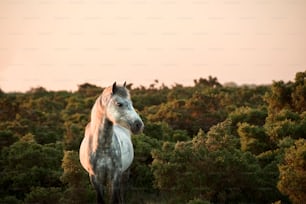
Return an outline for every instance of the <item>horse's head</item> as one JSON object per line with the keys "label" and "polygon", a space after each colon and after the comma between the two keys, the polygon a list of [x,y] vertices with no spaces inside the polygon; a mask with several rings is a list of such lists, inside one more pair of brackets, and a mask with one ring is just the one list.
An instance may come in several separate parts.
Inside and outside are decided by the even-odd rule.
{"label": "horse's head", "polygon": [[102,94],[102,102],[105,107],[106,114],[107,118],[115,124],[120,125],[130,130],[133,134],[139,133],[143,130],[144,126],[144,125],[140,117],[135,110],[132,104],[132,103],[129,92],[126,87],[126,86],[125,82],[123,86],[117,86],[115,82],[112,86],[105,89]]}

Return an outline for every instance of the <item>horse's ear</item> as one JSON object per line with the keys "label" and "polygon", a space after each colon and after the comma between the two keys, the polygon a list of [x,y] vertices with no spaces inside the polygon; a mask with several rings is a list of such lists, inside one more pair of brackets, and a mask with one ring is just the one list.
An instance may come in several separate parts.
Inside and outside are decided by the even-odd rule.
{"label": "horse's ear", "polygon": [[114,82],[112,86],[112,92],[114,95],[117,90],[116,82]]}
{"label": "horse's ear", "polygon": [[126,86],[126,80],[123,85],[124,89]]}

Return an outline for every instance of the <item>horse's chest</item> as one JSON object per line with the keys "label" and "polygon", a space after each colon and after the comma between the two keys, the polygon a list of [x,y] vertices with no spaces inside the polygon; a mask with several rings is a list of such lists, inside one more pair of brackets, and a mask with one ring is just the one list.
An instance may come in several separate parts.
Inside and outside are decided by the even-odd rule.
{"label": "horse's chest", "polygon": [[93,161],[96,171],[104,170],[121,169],[121,171],[124,171],[128,169],[132,162],[134,157],[133,145],[132,144],[131,139],[129,134],[127,134],[120,129],[115,129],[114,133],[112,137],[112,141],[110,146],[105,146],[101,145],[95,153],[91,156],[91,160]]}
{"label": "horse's chest", "polygon": [[126,134],[120,134],[120,132],[115,132],[115,135],[117,139],[118,143],[120,147],[120,154],[122,166],[123,171],[124,171],[129,168],[129,167],[132,163],[134,156],[133,146],[131,140],[130,135]]}

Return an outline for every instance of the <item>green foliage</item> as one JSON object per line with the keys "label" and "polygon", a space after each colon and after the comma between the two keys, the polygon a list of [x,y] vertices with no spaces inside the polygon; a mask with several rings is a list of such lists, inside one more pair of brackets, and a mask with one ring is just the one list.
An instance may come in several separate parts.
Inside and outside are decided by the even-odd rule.
{"label": "green foliage", "polygon": [[163,86],[159,88],[156,88],[152,86],[148,89],[144,88],[145,87],[136,88],[131,90],[131,94],[134,106],[137,110],[142,111],[144,108],[156,105],[159,105],[166,102],[167,100],[167,95],[169,91],[169,90],[167,87]]}
{"label": "green foliage", "polygon": [[0,150],[4,147],[9,146],[15,142],[16,142],[18,138],[16,137],[12,131],[8,130],[0,130]]}
{"label": "green foliage", "polygon": [[78,151],[79,148],[82,140],[83,138],[84,131],[84,127],[80,127],[77,123],[72,123],[67,121],[67,122],[63,123],[66,128],[65,134],[64,137],[64,146],[65,150],[71,150]]}
{"label": "green foliage", "polygon": [[199,141],[202,145],[206,139],[202,137],[200,138],[195,138],[194,142],[179,142],[175,144],[165,143],[161,151],[154,151],[153,156],[154,160],[152,166],[155,178],[155,186],[167,193],[176,195],[171,202],[176,202],[183,203],[195,197],[199,197],[203,200],[209,200],[218,203],[239,201],[243,202],[254,201],[254,193],[257,193],[258,186],[257,175],[260,170],[259,165],[255,157],[248,153],[244,153],[239,150],[230,148],[228,149],[221,148],[216,150],[209,150],[207,146],[198,145]]}
{"label": "green foliage", "polygon": [[27,204],[39,203],[40,204],[48,204],[52,202],[52,203],[57,204],[55,203],[60,203],[60,200],[62,196],[62,189],[57,187],[43,188],[45,187],[35,187],[31,189],[31,192],[26,195],[24,202]]}
{"label": "green foliage", "polygon": [[83,83],[85,84],[82,84],[78,86],[78,90],[77,93],[78,93],[83,97],[96,97],[100,94],[102,93],[102,88],[92,84],[87,83]]}
{"label": "green foliage", "polygon": [[167,101],[171,101],[176,99],[177,100],[186,100],[192,97],[194,90],[194,88],[192,87],[183,87],[182,85],[176,84],[169,92],[167,95]]}
{"label": "green foliage", "polygon": [[170,138],[171,132],[173,132],[173,131],[169,126],[167,123],[163,122],[155,122],[145,121],[146,126],[145,124],[144,134],[149,135],[150,135],[151,138],[154,138],[158,140],[169,140]]}
{"label": "green foliage", "polygon": [[157,122],[161,121],[168,124],[174,129],[183,128],[186,126],[184,116],[187,116],[187,109],[184,109],[185,101],[181,100],[173,100],[173,101],[163,104],[162,103],[156,112],[155,110],[151,111],[148,107],[148,112],[152,112],[152,114],[147,115],[148,120],[155,122]]}
{"label": "green foliage", "polygon": [[201,128],[206,131],[213,125],[218,123],[225,119],[225,114],[222,110],[222,106],[220,105],[218,96],[214,93],[198,92],[194,92],[191,98],[187,99],[175,99],[168,102],[160,105],[160,107],[157,111],[147,108],[148,118],[151,121],[162,121],[170,125],[174,129],[182,129],[187,130],[189,134],[194,134]]}
{"label": "green foliage", "polygon": [[[207,134],[207,138],[204,140],[206,145],[208,149],[212,151],[226,148],[229,149],[237,149],[239,146],[239,142],[238,138],[233,135],[233,132],[231,120],[226,120],[222,122],[217,124],[218,125],[213,126]],[[198,136],[202,133],[200,132],[199,131]]]}
{"label": "green foliage", "polygon": [[11,191],[18,198],[24,198],[25,194],[29,193],[29,190],[33,187],[53,187],[60,186],[60,182],[59,177],[61,174],[60,166],[61,164],[61,159],[63,156],[61,146],[56,144],[52,145],[41,145],[36,143],[35,141],[31,140],[30,142],[26,142],[22,141],[15,143],[8,148],[7,147],[2,150],[2,164],[6,164],[3,167],[0,180],[1,185],[3,188],[1,194],[5,194]]}
{"label": "green foliage", "polygon": [[267,112],[265,108],[258,108],[244,107],[240,107],[242,108],[238,108],[234,111],[229,114],[229,119],[232,121],[233,125],[238,125],[236,124],[245,122],[250,124],[255,125],[261,126],[265,124],[265,120],[267,116]]}
{"label": "green foliage", "polygon": [[63,183],[67,185],[67,189],[65,190],[64,194],[61,199],[61,203],[82,203],[93,202],[93,191],[89,187],[88,175],[82,167],[79,161],[79,156],[77,152],[73,151],[65,151],[64,154],[63,161],[61,166],[62,166],[64,172],[60,178]]}
{"label": "green foliage", "polygon": [[6,204],[19,204],[24,203],[20,200],[18,200],[15,196],[7,195],[9,196],[1,197],[0,199],[0,203],[3,204],[1,203]]}
{"label": "green foliage", "polygon": [[273,114],[273,116],[269,116],[265,125],[265,127],[267,134],[274,143],[276,143],[280,140],[284,138],[289,136],[295,139],[301,138],[305,138],[306,132],[306,125],[305,112],[304,112],[300,114],[287,109],[283,109],[278,112]]}
{"label": "green foliage", "polygon": [[[306,87],[305,80],[306,72],[298,72],[293,82],[278,81],[268,86],[222,86],[215,77],[195,79],[193,86],[186,87],[180,84],[168,87],[156,80],[147,88],[142,86],[134,88],[132,84],[128,84],[134,105],[145,122],[144,133],[132,137],[135,154],[133,163],[129,170],[129,179],[126,186],[126,203],[285,203],[300,203],[304,201],[305,175],[306,103],[305,105]],[[89,120],[91,108],[103,88],[86,83],[80,85],[76,92],[59,91],[53,92],[41,87],[34,88],[25,93],[6,93],[0,90],[0,203],[94,203],[95,193],[90,183],[87,173],[82,168],[79,161],[78,152],[85,128]]]}
{"label": "green foliage", "polygon": [[83,180],[85,176],[86,178],[86,174],[83,169],[81,165],[80,165],[78,153],[74,151],[65,151],[64,154],[63,160],[61,165],[64,171],[62,177],[61,175],[61,180],[63,183],[67,183],[70,186],[77,187],[81,185]]}
{"label": "green foliage", "polygon": [[1,112],[0,117],[0,121],[12,121],[14,120],[17,113],[18,113],[19,109],[20,100],[18,95],[16,94],[1,94],[0,101],[0,108]]}
{"label": "green foliage", "polygon": [[297,73],[295,79],[294,90],[291,94],[292,100],[292,105],[297,112],[302,112],[306,111],[306,74],[306,70],[305,72],[301,72]]}
{"label": "green foliage", "polygon": [[279,166],[280,175],[280,179],[277,186],[282,193],[289,196],[290,200],[294,203],[303,203],[306,198],[306,191],[305,193],[306,185],[306,139],[299,139],[289,148],[285,151],[285,155],[284,160]]}
{"label": "green foliage", "polygon": [[272,118],[275,113],[277,113],[283,109],[289,109],[295,112],[301,113],[305,111],[306,109],[306,71],[302,72],[300,72],[296,73],[295,82],[290,82],[286,83],[282,82],[284,81],[274,82],[271,88],[271,92],[267,93],[265,97],[265,99],[269,104],[269,110],[271,114]]}
{"label": "green foliage", "polygon": [[136,135],[132,137],[134,148],[135,159],[130,169],[130,174],[131,182],[130,182],[135,190],[138,189],[138,191],[143,193],[147,192],[151,192],[154,190],[153,187],[153,180],[154,180],[152,172],[150,168],[150,166],[153,160],[151,153],[152,149],[160,149],[161,144],[160,143],[157,139],[149,137],[144,134],[139,134],[141,135]]}
{"label": "green foliage", "polygon": [[191,200],[187,203],[190,204],[210,204],[210,202],[208,201],[204,201],[200,199],[194,199],[192,200]]}
{"label": "green foliage", "polygon": [[240,136],[241,150],[244,151],[249,151],[253,153],[255,155],[257,155],[270,149],[269,143],[269,139],[265,132],[264,128],[246,123],[240,123],[238,126],[238,135]]}

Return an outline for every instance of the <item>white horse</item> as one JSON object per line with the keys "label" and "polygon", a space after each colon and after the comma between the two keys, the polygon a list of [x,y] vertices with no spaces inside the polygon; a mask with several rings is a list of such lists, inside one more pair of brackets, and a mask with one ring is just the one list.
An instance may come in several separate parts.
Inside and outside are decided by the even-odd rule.
{"label": "white horse", "polygon": [[128,169],[132,162],[134,157],[134,153],[131,138],[131,133],[139,133],[143,130],[144,125],[141,119],[134,109],[125,82],[123,86],[117,86],[115,82],[111,87],[105,88],[103,92],[96,100],[91,112],[91,120],[86,127],[84,137],[80,147],[80,160],[82,165],[89,174],[92,183],[97,193],[97,203],[123,203],[123,197],[121,191],[121,182],[123,173]]}

